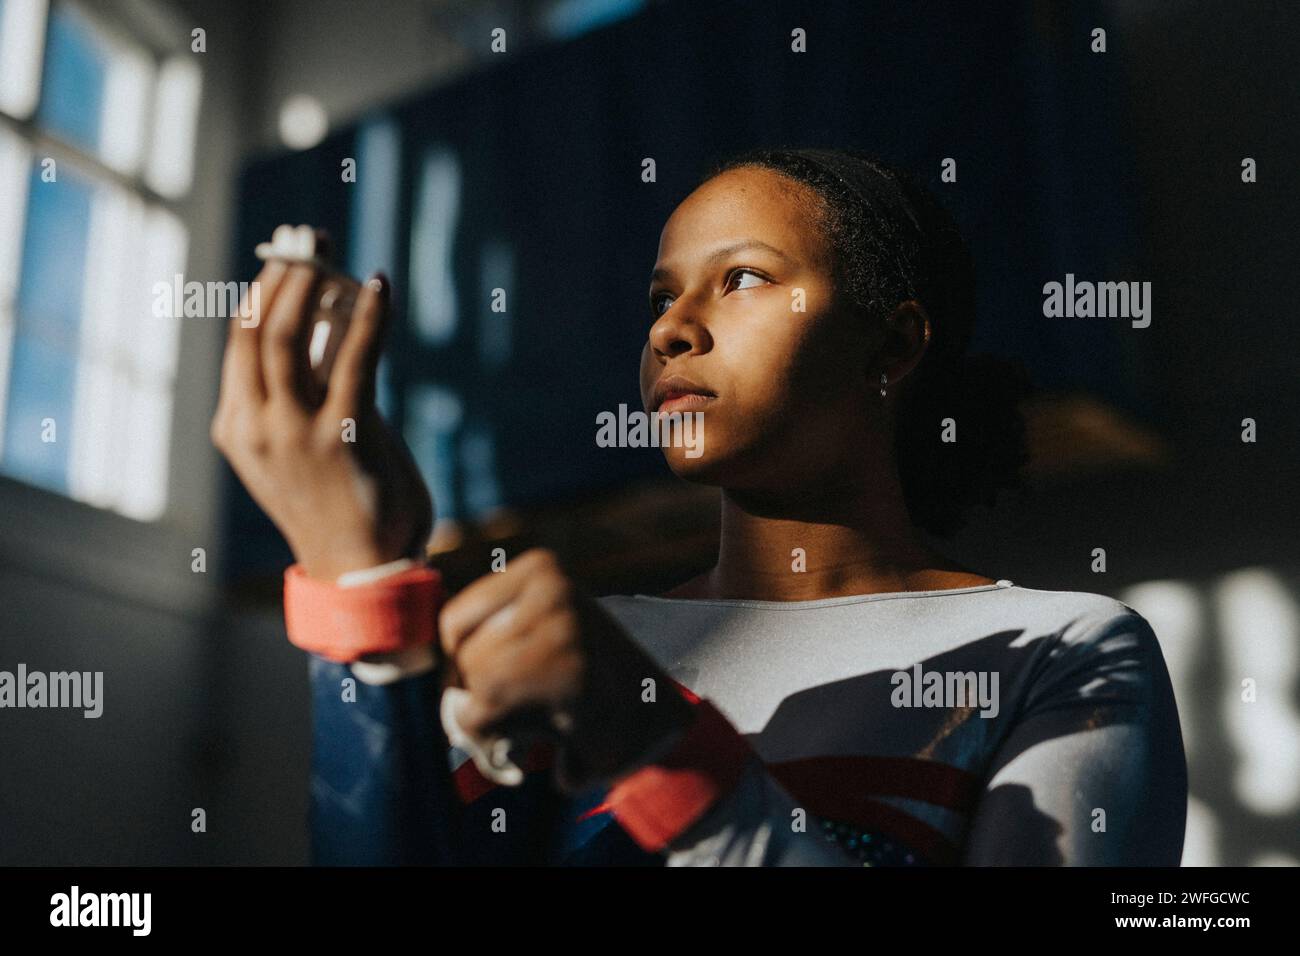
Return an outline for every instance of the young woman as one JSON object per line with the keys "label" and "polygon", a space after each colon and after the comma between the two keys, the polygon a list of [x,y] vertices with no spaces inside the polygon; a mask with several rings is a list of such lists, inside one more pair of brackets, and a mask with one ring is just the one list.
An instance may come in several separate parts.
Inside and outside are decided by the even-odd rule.
{"label": "young woman", "polygon": [[[1177,865],[1186,813],[1186,766],[1169,677],[1151,626],[1132,609],[1103,595],[1031,589],[963,568],[924,545],[918,528],[945,535],[1014,480],[1025,453],[1016,404],[1026,384],[1011,366],[966,357],[975,304],[969,259],[954,226],[930,195],[902,173],[856,152],[764,149],[714,168],[667,220],[652,275],[641,384],[646,411],[703,413],[703,455],[664,448],[675,474],[721,488],[722,528],[717,565],[666,594],[589,598],[577,591],[549,551],[527,551],[448,599],[420,557],[432,511],[409,457],[377,416],[372,395],[388,295],[382,276],[366,283],[322,400],[307,387],[305,305],[316,277],[311,266],[272,260],[260,276],[265,318],[252,329],[233,321],[212,437],[290,543],[298,562],[285,573],[289,639],[310,652],[314,700],[312,834],[317,863],[444,862],[640,863],[677,865],[1050,864]],[[356,421],[356,441],[340,440],[342,420]]]}

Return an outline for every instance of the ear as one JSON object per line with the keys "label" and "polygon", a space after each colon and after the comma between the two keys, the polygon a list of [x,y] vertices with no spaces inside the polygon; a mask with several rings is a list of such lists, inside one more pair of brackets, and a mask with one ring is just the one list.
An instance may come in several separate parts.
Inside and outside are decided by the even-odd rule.
{"label": "ear", "polygon": [[900,382],[919,364],[929,345],[932,333],[930,318],[922,305],[914,299],[908,299],[898,305],[884,322],[880,346],[867,371],[872,383],[878,383],[881,372],[886,373],[890,387]]}

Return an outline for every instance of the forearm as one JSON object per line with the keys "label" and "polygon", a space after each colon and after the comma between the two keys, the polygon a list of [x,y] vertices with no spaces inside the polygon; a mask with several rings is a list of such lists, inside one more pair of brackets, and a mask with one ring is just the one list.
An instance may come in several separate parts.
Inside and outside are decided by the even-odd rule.
{"label": "forearm", "polygon": [[[553,813],[542,774],[532,774],[522,787],[486,794],[469,766],[452,773],[453,754],[438,712],[443,683],[437,669],[436,614],[442,596],[436,573],[416,562],[398,562],[350,574],[329,585],[305,578],[292,568],[286,578],[286,616],[292,642],[309,651],[313,704],[313,731],[310,828],[315,862],[323,864],[451,864],[538,861]],[[508,813],[510,827],[493,826]]]}
{"label": "forearm", "polygon": [[312,763],[310,787],[310,827],[313,862],[319,865],[451,864],[458,862],[452,837],[460,815],[447,761],[447,745],[436,714],[437,686],[432,672],[377,686],[357,680],[347,665],[310,656],[313,717]]}

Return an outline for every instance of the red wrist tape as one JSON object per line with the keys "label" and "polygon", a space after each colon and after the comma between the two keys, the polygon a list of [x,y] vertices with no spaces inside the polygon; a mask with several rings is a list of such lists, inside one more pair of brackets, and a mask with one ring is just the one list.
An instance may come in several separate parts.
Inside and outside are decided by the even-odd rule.
{"label": "red wrist tape", "polygon": [[437,640],[437,615],[445,597],[440,573],[431,567],[416,567],[364,585],[346,588],[307,576],[299,564],[288,567],[284,579],[284,612],[289,641],[295,646],[337,663],[351,663],[369,654],[390,653]]}
{"label": "red wrist tape", "polygon": [[647,852],[660,852],[705,814],[708,809],[737,785],[748,760],[755,755],[748,742],[713,705],[682,686],[677,686],[695,710],[695,718],[669,754],[650,765],[637,770],[615,783],[606,796],[603,807],[610,810],[623,829]]}

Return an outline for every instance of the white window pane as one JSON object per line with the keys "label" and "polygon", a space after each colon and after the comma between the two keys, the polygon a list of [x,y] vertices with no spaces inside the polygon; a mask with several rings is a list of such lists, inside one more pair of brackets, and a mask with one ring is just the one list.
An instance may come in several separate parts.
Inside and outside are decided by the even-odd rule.
{"label": "white window pane", "polygon": [[127,516],[145,521],[156,520],[162,516],[166,507],[167,494],[172,397],[169,390],[135,386],[129,393],[128,413],[122,427],[126,438],[126,449],[117,509]]}
{"label": "white window pane", "polygon": [[100,507],[112,507],[117,496],[120,466],[125,450],[114,423],[122,417],[124,409],[115,407],[115,399],[122,395],[127,379],[109,363],[83,359],[77,365],[76,382],[77,405],[69,472],[69,492],[72,497]]}
{"label": "white window pane", "polygon": [[76,391],[75,415],[68,490],[73,497],[144,520],[156,519],[165,507],[171,403],[169,394],[179,340],[179,317],[153,315],[153,295],[155,282],[174,283],[184,264],[186,232],[176,217],[161,209],[148,207],[139,197],[119,187],[104,184],[96,192],[91,211]]}
{"label": "white window pane", "polygon": [[27,118],[35,108],[39,97],[39,92],[47,10],[47,0],[4,0],[0,15],[0,110],[21,118]]}
{"label": "white window pane", "polygon": [[185,270],[188,234],[181,220],[165,210],[152,206],[145,212],[142,238],[133,283],[122,314],[128,319],[120,327],[120,346],[128,351],[137,379],[153,381],[169,380],[174,376],[178,357],[181,316],[173,314],[162,318],[153,314],[154,286],[159,283],[174,285]]}
{"label": "white window pane", "polygon": [[81,352],[94,360],[112,364],[125,364],[128,343],[119,343],[118,327],[127,320],[126,307],[137,284],[135,273],[139,266],[139,246],[144,214],[144,203],[132,194],[118,187],[102,184],[96,191],[92,202],[84,279]]}
{"label": "white window pane", "polygon": [[102,157],[107,164],[123,172],[132,173],[138,169],[142,160],[146,121],[146,106],[155,71],[152,62],[139,51],[123,48],[115,51],[109,62],[104,91],[104,114],[100,145]]}
{"label": "white window pane", "polygon": [[[60,283],[75,282],[80,294],[70,290],[67,302],[75,302],[79,315],[74,342],[69,343],[67,375],[72,395],[70,421],[61,426],[60,442],[68,444],[66,491],[74,498],[145,520],[159,517],[166,503],[171,380],[174,376],[180,319],[152,315],[153,283],[161,279],[171,283],[184,267],[186,232],[176,217],[163,210],[149,207],[139,196],[117,185],[101,182],[88,191],[85,216],[84,263],[81,276],[61,276]],[[29,375],[28,389],[47,389],[48,374],[34,379]]]}
{"label": "white window pane", "polygon": [[0,309],[12,306],[22,254],[22,238],[24,230],[31,156],[24,142],[0,126]]}
{"label": "white window pane", "polygon": [[188,190],[192,181],[194,141],[201,94],[201,72],[190,58],[174,57],[165,62],[158,74],[153,122],[152,147],[146,171],[146,180],[159,194],[170,197],[180,196]]}
{"label": "white window pane", "polygon": [[30,157],[24,143],[0,127],[0,449],[2,447],[14,325],[14,309],[22,257],[22,239],[25,223]]}
{"label": "white window pane", "polygon": [[93,360],[112,363],[130,372],[134,378],[161,382],[174,376],[179,340],[180,317],[176,315],[155,316],[156,285],[174,286],[183,272],[188,234],[178,218],[165,210],[149,206],[125,189],[106,186],[97,191],[92,211],[82,325],[81,351]]}
{"label": "white window pane", "polygon": [[82,298],[82,311],[75,391],[73,442],[69,467],[69,493],[74,497],[98,506],[111,506],[116,498],[123,450],[116,426],[124,411],[119,397],[126,386],[127,355],[119,343],[118,326],[123,322],[123,305],[133,284],[133,244],[139,238],[144,205],[138,198],[118,187],[102,184],[96,190],[91,204]]}

